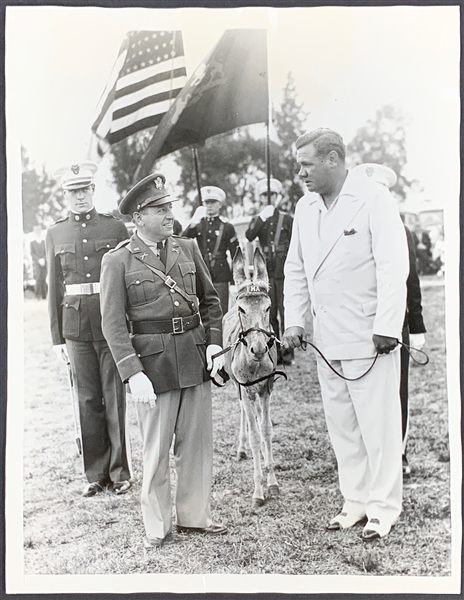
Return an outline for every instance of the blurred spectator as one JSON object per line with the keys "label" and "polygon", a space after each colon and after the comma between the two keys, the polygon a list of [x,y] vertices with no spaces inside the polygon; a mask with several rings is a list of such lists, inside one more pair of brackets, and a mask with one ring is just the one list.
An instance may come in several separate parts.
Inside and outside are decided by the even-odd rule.
{"label": "blurred spectator", "polygon": [[33,276],[35,281],[34,292],[37,299],[45,299],[47,295],[47,285],[46,281],[47,275],[47,269],[45,243],[44,233],[40,225],[37,225],[33,227],[34,238],[30,243],[30,252],[32,260],[33,272]]}

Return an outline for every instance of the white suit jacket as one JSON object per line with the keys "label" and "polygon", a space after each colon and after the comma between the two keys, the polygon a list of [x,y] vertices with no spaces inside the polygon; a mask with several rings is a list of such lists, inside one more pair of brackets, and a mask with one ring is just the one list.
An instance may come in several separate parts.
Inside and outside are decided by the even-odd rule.
{"label": "white suit jacket", "polygon": [[320,240],[319,231],[322,197],[315,193],[308,193],[297,202],[290,247],[285,266],[284,295],[286,327],[297,326],[304,327],[305,315],[310,305],[314,319],[314,342],[328,359],[335,360],[373,357],[376,351],[372,339],[373,333],[400,339],[406,306],[406,281],[409,270],[409,264],[406,234],[395,201],[386,187],[365,178],[359,178],[349,172],[337,201],[331,208],[334,212],[331,218],[332,226]]}

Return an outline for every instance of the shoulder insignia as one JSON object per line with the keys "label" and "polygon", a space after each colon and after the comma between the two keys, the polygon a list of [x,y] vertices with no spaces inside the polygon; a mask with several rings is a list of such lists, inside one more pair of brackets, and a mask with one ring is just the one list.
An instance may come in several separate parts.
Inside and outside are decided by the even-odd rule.
{"label": "shoulder insignia", "polygon": [[108,251],[108,253],[112,253],[123,247],[127,246],[129,244],[130,240],[131,239],[127,239],[122,241],[116,246],[116,247]]}

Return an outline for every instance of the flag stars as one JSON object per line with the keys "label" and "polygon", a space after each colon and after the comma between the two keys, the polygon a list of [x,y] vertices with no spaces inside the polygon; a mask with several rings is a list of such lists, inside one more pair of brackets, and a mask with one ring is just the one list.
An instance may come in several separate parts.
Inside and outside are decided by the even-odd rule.
{"label": "flag stars", "polygon": [[168,45],[167,44],[165,41],[162,45],[163,49],[164,48]]}
{"label": "flag stars", "polygon": [[176,55],[175,51],[173,51],[169,54],[171,54],[171,57],[175,57]]}
{"label": "flag stars", "polygon": [[164,54],[163,57],[165,59],[166,59],[170,56],[168,54]]}
{"label": "flag stars", "polygon": [[159,49],[159,46],[157,45],[155,45],[154,49],[157,50]]}

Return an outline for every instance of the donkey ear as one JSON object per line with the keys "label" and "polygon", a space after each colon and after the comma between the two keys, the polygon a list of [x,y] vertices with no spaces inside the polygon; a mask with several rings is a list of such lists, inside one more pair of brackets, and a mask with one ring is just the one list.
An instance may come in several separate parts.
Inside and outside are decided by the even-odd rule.
{"label": "donkey ear", "polygon": [[265,261],[263,256],[259,248],[256,248],[254,254],[253,260],[254,274],[254,280],[260,280],[264,282],[269,287],[269,280]]}
{"label": "donkey ear", "polygon": [[233,278],[236,286],[238,287],[247,279],[245,274],[244,263],[244,259],[242,251],[240,247],[238,247],[235,254],[232,262]]}

